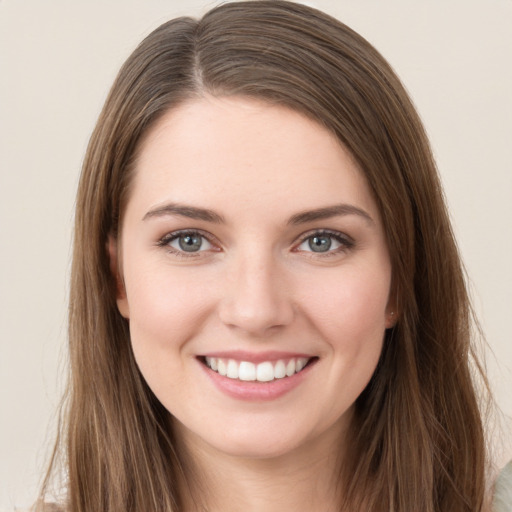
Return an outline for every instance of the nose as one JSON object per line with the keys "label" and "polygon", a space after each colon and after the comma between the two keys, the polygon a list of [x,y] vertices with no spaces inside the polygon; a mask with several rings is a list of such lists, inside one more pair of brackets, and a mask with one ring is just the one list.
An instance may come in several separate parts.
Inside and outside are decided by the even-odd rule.
{"label": "nose", "polygon": [[255,256],[254,252],[243,257],[236,259],[227,271],[228,274],[223,284],[223,296],[219,305],[219,317],[224,324],[232,328],[253,336],[265,337],[291,323],[294,316],[294,309],[290,289],[286,282],[283,269],[280,269],[278,263],[269,255],[262,257]]}

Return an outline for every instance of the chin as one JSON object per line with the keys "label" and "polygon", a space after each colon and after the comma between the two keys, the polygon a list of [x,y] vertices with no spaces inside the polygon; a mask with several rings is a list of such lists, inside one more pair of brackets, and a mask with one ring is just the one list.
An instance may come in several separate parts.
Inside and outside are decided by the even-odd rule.
{"label": "chin", "polygon": [[339,445],[346,431],[345,425],[350,413],[330,424],[317,424],[305,418],[298,418],[283,420],[283,418],[247,415],[237,421],[233,420],[230,425],[210,423],[207,430],[202,428],[191,430],[181,423],[176,422],[177,434],[190,449],[194,453],[198,449],[209,453],[214,456],[227,456],[245,459],[264,460],[281,459],[310,451],[314,454],[323,444],[330,447]]}

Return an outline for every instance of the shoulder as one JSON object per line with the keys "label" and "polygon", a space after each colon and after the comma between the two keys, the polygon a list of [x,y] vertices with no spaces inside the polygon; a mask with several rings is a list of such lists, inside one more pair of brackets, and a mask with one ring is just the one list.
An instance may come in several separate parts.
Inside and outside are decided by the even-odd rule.
{"label": "shoulder", "polygon": [[494,495],[492,512],[512,512],[512,461],[510,461],[502,471],[496,481]]}

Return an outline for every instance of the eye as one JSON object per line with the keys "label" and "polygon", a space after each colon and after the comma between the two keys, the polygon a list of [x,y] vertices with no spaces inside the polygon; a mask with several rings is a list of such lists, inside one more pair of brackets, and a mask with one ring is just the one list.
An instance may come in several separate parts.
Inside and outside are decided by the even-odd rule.
{"label": "eye", "polygon": [[354,243],[350,238],[343,234],[338,232],[320,231],[305,236],[302,241],[297,247],[297,251],[311,252],[321,254],[330,254],[339,252],[353,247]]}
{"label": "eye", "polygon": [[214,247],[205,235],[197,231],[180,231],[171,233],[165,236],[160,240],[159,245],[169,248],[176,253],[197,253],[210,250]]}

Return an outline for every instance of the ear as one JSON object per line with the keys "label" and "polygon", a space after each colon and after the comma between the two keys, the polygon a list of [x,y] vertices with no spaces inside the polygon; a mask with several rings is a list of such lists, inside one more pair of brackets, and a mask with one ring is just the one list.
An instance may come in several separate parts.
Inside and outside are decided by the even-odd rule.
{"label": "ear", "polygon": [[388,329],[393,328],[396,324],[398,320],[398,315],[397,311],[393,310],[387,310],[386,313],[385,327]]}
{"label": "ear", "polygon": [[392,285],[391,288],[385,313],[385,325],[386,329],[393,328],[396,324],[398,320],[399,316],[398,293],[395,285]]}
{"label": "ear", "polygon": [[120,313],[124,318],[129,319],[129,307],[124,283],[121,274],[120,260],[118,250],[118,241],[114,236],[110,234],[107,241],[107,251],[109,259],[110,272],[114,278],[116,289],[116,300],[118,309]]}

